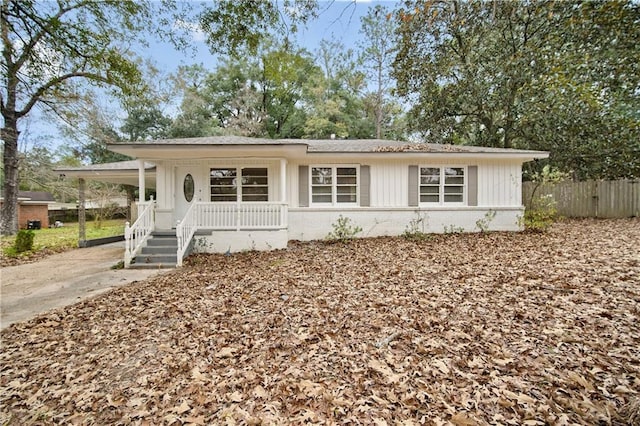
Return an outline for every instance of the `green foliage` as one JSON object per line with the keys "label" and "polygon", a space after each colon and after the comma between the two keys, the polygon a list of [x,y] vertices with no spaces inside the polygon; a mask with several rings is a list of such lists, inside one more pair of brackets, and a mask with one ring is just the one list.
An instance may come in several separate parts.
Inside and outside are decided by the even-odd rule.
{"label": "green foliage", "polygon": [[376,128],[375,137],[379,139],[384,137],[387,133],[383,127],[388,111],[387,105],[392,80],[389,75],[392,65],[395,47],[393,43],[393,36],[396,25],[394,20],[389,19],[390,11],[382,5],[377,5],[368,11],[367,15],[361,18],[361,32],[364,41],[360,43],[360,52],[359,59],[369,81],[373,82],[374,90],[369,96],[371,103],[373,116]]}
{"label": "green foliage", "polygon": [[557,220],[557,213],[556,204],[552,195],[543,195],[532,200],[531,207],[525,210],[524,221],[525,229],[536,232],[544,232]]}
{"label": "green foliage", "polygon": [[536,192],[542,184],[560,182],[568,178],[568,174],[563,172],[548,165],[545,165],[540,172],[534,173],[531,177],[536,184],[531,194],[528,205],[523,218],[525,229],[537,232],[542,232],[548,229],[554,223],[557,218],[557,214],[556,203],[552,195],[536,196]]}
{"label": "green foliage", "polygon": [[408,240],[415,241],[422,241],[430,238],[430,234],[424,232],[427,225],[428,218],[426,214],[422,215],[422,214],[417,213],[416,217],[410,220],[402,235],[402,237]]}
{"label": "green foliage", "polygon": [[550,150],[550,165],[572,174],[575,179],[640,177],[640,99],[637,95],[640,79],[640,51],[637,46],[640,35],[640,4],[631,0],[576,2],[578,1],[494,2],[473,1],[427,2],[409,1],[395,15],[400,20],[398,53],[394,67],[399,92],[413,101],[409,125],[430,141],[497,147]]}
{"label": "green foliage", "polygon": [[476,222],[476,226],[482,233],[487,232],[489,231],[490,225],[491,223],[494,219],[496,215],[496,211],[492,210],[488,210],[485,214],[483,218],[477,220]]}
{"label": "green foliage", "polygon": [[545,165],[540,172],[534,172],[531,176],[531,180],[537,184],[533,188],[529,202],[529,206],[533,207],[534,203],[534,199],[537,191],[542,184],[551,183],[556,183],[560,182],[569,178],[568,174],[550,166],[551,165]]}
{"label": "green foliage", "polygon": [[450,225],[445,225],[444,228],[444,233],[447,234],[459,234],[464,232],[464,228],[460,226],[456,226],[452,224]]}
{"label": "green foliage", "polygon": [[[31,249],[23,254],[36,253],[44,249],[56,251],[59,251],[78,247],[78,223],[65,223],[64,227],[58,228],[44,228],[34,233],[33,245]],[[92,226],[87,227],[86,232],[86,237],[88,240],[114,236],[124,234],[124,220],[110,220],[103,222],[100,228]],[[13,237],[2,237],[0,244],[5,255],[13,257],[18,255],[15,246]]]}
{"label": "green foliage", "polygon": [[5,0],[0,5],[0,38],[3,46],[0,58],[3,91],[0,97],[3,122],[4,162],[4,189],[5,199],[2,210],[2,233],[9,236],[17,231],[17,226],[18,150],[19,123],[38,105],[59,115],[70,109],[89,87],[115,88],[124,95],[135,95],[141,79],[141,72],[128,47],[136,41],[145,43],[149,33],[166,36],[177,42],[180,37],[171,25],[166,25],[166,19],[172,21],[183,15],[177,11],[178,3],[145,1],[95,1],[73,0],[53,2],[39,1]]}
{"label": "green foliage", "polygon": [[15,239],[14,248],[15,252],[18,254],[33,250],[34,237],[35,233],[31,230],[20,230],[17,234]]}
{"label": "green foliage", "polygon": [[269,38],[274,29],[283,33],[296,32],[298,23],[306,23],[309,18],[316,16],[318,5],[316,0],[285,0],[281,3],[274,0],[244,1],[230,0],[217,0],[207,7],[200,16],[200,24],[207,37],[207,43],[212,52],[240,56],[243,50],[247,49],[249,55],[255,55],[264,40]]}
{"label": "green foliage", "polygon": [[326,237],[327,241],[338,242],[345,242],[354,238],[355,238],[358,233],[362,232],[362,228],[352,223],[351,219],[347,217],[340,215],[338,219],[332,225],[333,230]]}

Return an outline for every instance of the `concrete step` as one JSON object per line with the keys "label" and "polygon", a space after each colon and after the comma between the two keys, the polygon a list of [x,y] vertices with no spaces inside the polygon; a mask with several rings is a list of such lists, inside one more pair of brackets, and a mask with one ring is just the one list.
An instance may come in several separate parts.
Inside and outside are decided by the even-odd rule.
{"label": "concrete step", "polygon": [[177,243],[176,245],[158,246],[154,245],[148,246],[142,248],[140,253],[141,255],[158,254],[175,254],[177,251]]}
{"label": "concrete step", "polygon": [[144,263],[140,264],[136,263],[132,263],[130,266],[130,269],[172,269],[176,268],[177,264],[175,262],[173,263]]}
{"label": "concrete step", "polygon": [[152,269],[175,268],[177,264],[177,238],[174,230],[157,230],[152,233],[150,237],[146,242],[146,246],[142,248],[140,252],[134,259],[130,266],[132,269]]}
{"label": "concrete step", "polygon": [[152,236],[151,238],[147,239],[147,243],[146,241],[147,246],[176,246],[177,248],[177,238],[174,236],[173,238],[167,237],[156,237]]}

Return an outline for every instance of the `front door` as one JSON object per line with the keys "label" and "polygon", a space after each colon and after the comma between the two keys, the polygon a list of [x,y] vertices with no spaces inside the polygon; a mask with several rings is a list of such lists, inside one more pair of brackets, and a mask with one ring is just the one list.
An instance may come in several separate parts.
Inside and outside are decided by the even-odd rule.
{"label": "front door", "polygon": [[197,176],[195,168],[191,167],[177,167],[176,170],[175,176],[174,217],[174,225],[183,219],[187,211],[192,204],[200,199],[200,194]]}

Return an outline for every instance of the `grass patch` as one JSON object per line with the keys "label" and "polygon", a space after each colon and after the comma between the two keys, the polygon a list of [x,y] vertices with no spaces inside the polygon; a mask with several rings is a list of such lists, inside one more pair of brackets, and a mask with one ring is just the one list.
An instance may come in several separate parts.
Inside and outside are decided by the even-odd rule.
{"label": "grass patch", "polygon": [[[33,249],[26,255],[40,252],[46,250],[50,250],[56,252],[78,247],[78,232],[79,227],[78,223],[65,223],[64,227],[58,228],[47,228],[39,230],[33,230],[34,234]],[[97,227],[93,221],[86,224],[86,236],[87,240],[95,239],[120,235],[124,234],[124,229],[125,219],[102,221],[102,226]],[[4,237],[4,235],[1,240],[2,253],[6,256],[12,257],[18,255],[12,249],[15,242],[15,236]]]}

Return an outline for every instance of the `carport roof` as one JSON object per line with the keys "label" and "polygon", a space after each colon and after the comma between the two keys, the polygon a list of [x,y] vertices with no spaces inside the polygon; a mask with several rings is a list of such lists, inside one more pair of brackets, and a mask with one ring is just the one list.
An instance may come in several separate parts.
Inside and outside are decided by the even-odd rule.
{"label": "carport roof", "polygon": [[[138,186],[138,160],[124,161],[80,166],[78,167],[61,167],[54,170],[64,177],[74,177],[111,183]],[[156,168],[154,164],[149,162],[145,162],[145,185],[150,188],[155,188],[155,176]]]}

